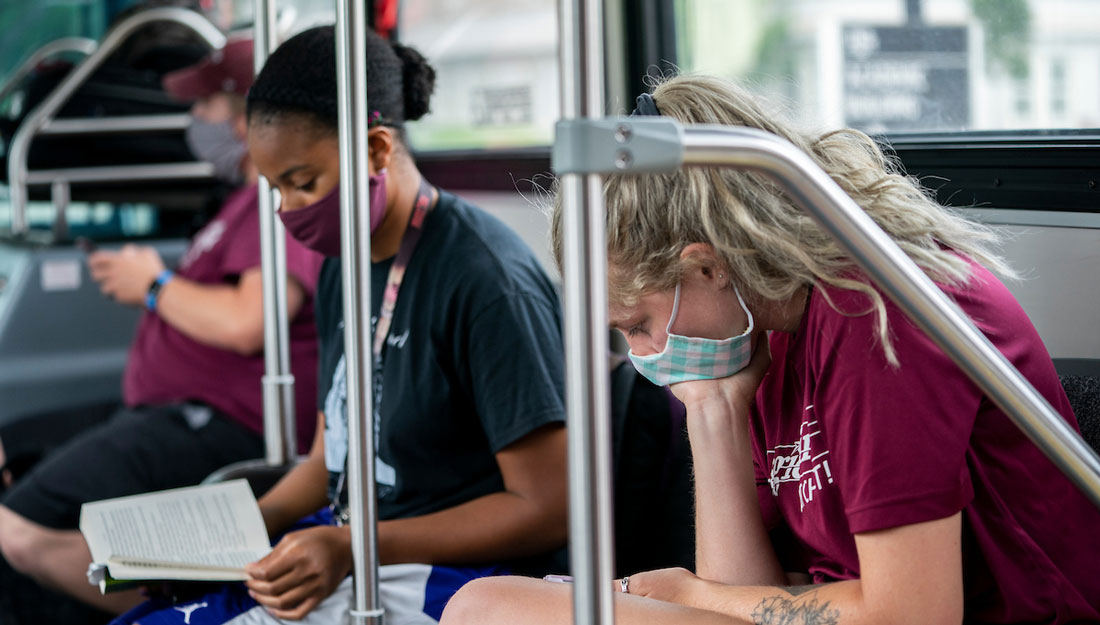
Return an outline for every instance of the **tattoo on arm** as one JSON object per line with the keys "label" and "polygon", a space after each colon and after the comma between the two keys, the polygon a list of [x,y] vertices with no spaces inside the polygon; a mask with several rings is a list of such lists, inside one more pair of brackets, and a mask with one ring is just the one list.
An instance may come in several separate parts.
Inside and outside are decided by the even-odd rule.
{"label": "tattoo on arm", "polygon": [[[817,599],[816,592],[820,586],[798,586],[781,589],[793,598],[778,595],[763,599],[752,612],[751,617],[755,625],[839,625],[839,610],[830,608],[831,602]],[[812,593],[802,599],[797,598],[804,593]]]}

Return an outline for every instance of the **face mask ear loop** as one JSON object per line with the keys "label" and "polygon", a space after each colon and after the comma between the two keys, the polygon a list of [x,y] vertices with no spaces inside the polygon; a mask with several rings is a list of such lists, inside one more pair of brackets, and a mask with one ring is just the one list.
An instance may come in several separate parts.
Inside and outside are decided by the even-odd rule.
{"label": "face mask ear loop", "polygon": [[681,292],[681,285],[678,283],[675,290],[674,302],[673,307],[669,321],[666,327],[666,335],[671,333],[671,328],[678,315],[678,309],[680,304]]}
{"label": "face mask ear loop", "polygon": [[748,320],[748,328],[738,336],[749,334],[754,330],[754,319],[752,314],[747,307],[737,287],[735,285],[734,290],[739,303],[746,315]]}

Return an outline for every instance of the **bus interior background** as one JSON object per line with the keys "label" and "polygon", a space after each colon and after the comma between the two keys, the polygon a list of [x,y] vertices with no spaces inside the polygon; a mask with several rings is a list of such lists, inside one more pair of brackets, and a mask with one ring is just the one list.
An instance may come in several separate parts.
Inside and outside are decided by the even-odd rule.
{"label": "bus interior background", "polygon": [[[745,81],[805,124],[817,127],[854,126],[875,136],[947,206],[1008,232],[1004,253],[1025,279],[1008,284],[1038,329],[1061,375],[1093,398],[1074,405],[1083,422],[1095,413],[1100,357],[1100,43],[1100,0],[608,0],[607,46],[609,114],[627,113],[649,78],[673,71],[706,72]],[[18,126],[85,54],[70,50],[42,59],[33,56],[50,42],[76,37],[99,41],[118,20],[152,5],[194,8],[226,33],[247,30],[252,19],[252,0],[185,0],[136,3],[131,0],[63,0],[0,4],[0,25],[7,34],[0,44],[0,172],[0,371],[0,425],[22,424],[30,435],[57,445],[89,412],[106,410],[120,399],[120,377],[138,313],[103,298],[89,276],[78,237],[109,247],[136,240],[153,243],[168,260],[176,258],[226,190],[207,177],[130,181],[125,178],[55,185],[77,168],[163,163],[185,168],[193,162],[183,140],[183,126],[146,133],[43,136],[32,141],[27,168],[39,174],[29,189],[28,234],[13,233],[7,157]],[[559,113],[556,0],[374,0],[375,28],[421,49],[439,70],[434,113],[408,130],[417,158],[430,181],[468,196],[517,230],[553,274],[543,206],[550,181],[549,148]],[[57,117],[79,119],[90,129],[116,116],[186,114],[159,89],[160,75],[195,61],[207,51],[203,42],[182,28],[155,23],[134,33],[76,92]],[[334,19],[334,3],[324,0],[278,0],[281,36]],[[1096,418],[1085,435],[1097,447]]]}

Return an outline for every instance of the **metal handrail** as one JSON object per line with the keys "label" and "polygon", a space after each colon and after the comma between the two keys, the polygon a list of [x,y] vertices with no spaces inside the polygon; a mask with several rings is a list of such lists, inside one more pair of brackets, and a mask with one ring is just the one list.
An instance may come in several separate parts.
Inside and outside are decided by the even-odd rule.
{"label": "metal handrail", "polygon": [[[665,117],[562,121],[559,125],[553,168],[570,179],[579,173],[630,173],[674,171],[680,167],[732,167],[768,174],[829,233],[878,286],[975,382],[978,386],[1080,490],[1100,508],[1100,458],[973,323],[954,301],[947,297],[905,252],[806,154],[782,138],[757,129],[723,126],[685,126]],[[570,501],[588,506],[586,510],[571,509],[570,514],[590,519],[611,501],[594,495],[591,483],[601,476],[570,473]],[[578,585],[574,591],[576,623],[611,623],[604,614],[582,613],[579,607],[599,604],[612,593],[608,583]],[[570,455],[586,453],[592,463],[597,451],[584,437],[606,417],[593,410],[591,415],[570,416],[570,428],[585,428],[579,443],[570,437]],[[583,242],[577,222],[564,219],[576,211],[575,198],[566,191],[563,197],[564,251],[576,250]],[[606,289],[606,282],[579,275],[567,266],[565,288],[567,301],[580,299],[586,289]],[[569,372],[569,384],[607,386],[608,380],[593,369]],[[566,325],[566,346],[573,346],[580,340],[578,327]],[[589,232],[588,261],[599,260],[605,267],[606,257],[593,248]],[[574,544],[591,538],[570,536]],[[593,276],[603,277],[599,267],[594,267]],[[592,573],[575,569],[575,576]]]}
{"label": "metal handrail", "polygon": [[25,180],[26,185],[43,185],[61,181],[68,183],[87,183],[121,181],[177,180],[204,179],[213,177],[213,165],[206,162],[193,162],[191,163],[179,163],[71,168],[64,168],[29,172]]}
{"label": "metal handrail", "polygon": [[[296,406],[294,390],[295,380],[290,363],[289,317],[287,291],[286,233],[282,221],[275,218],[273,193],[268,180],[262,178],[258,184],[258,205],[260,229],[265,373],[262,379],[265,446],[265,459],[270,466],[283,465],[293,460],[297,455]],[[275,24],[275,0],[255,0],[255,12],[253,40],[254,71],[258,74],[277,43]]]}
{"label": "metal handrail", "polygon": [[211,22],[201,15],[190,10],[178,8],[156,8],[136,14],[120,23],[108,33],[100,45],[71,71],[41,104],[37,106],[24,120],[15,134],[10,145],[8,165],[12,218],[11,229],[14,235],[24,235],[28,229],[26,214],[28,165],[27,160],[31,141],[53,118],[80,85],[136,30],[150,23],[164,21],[177,23],[190,29],[203,39],[215,50],[225,45],[225,36]]}
{"label": "metal handrail", "polygon": [[[585,175],[562,175],[560,191],[563,198],[563,245],[564,319],[568,456],[570,561],[573,575],[573,614],[576,623],[614,623],[614,611],[610,581],[614,572],[613,551],[613,515],[609,372],[607,359],[608,339],[605,218],[601,177],[589,172]],[[560,69],[562,117],[566,120],[604,116],[603,1],[563,0],[559,2]]]}
{"label": "metal handrail", "polygon": [[78,52],[86,56],[92,53],[97,48],[97,42],[92,39],[80,37],[66,37],[46,43],[26,58],[9,77],[0,90],[0,104],[4,101],[10,93],[22,80],[28,74],[43,61],[53,56],[66,52]]}
{"label": "metal handrail", "polygon": [[38,132],[38,136],[56,136],[136,133],[184,130],[190,125],[191,116],[185,113],[176,114],[140,115],[110,117],[76,118],[53,119],[45,124]]}
{"label": "metal handrail", "polygon": [[337,93],[339,125],[342,289],[344,296],[344,336],[347,396],[346,407],[348,438],[347,477],[353,562],[353,599],[349,615],[355,625],[380,625],[384,615],[379,593],[377,542],[377,509],[375,475],[375,413],[372,400],[371,303],[371,255],[367,153],[368,129],[366,46],[367,20],[366,4],[360,0],[338,0],[336,18]]}

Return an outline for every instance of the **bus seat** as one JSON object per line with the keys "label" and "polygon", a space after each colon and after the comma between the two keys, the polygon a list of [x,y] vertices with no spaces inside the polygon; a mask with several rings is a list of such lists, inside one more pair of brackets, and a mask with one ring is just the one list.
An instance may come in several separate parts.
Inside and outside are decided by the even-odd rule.
{"label": "bus seat", "polygon": [[1062,384],[1078,422],[1082,436],[1092,449],[1100,453],[1100,377],[1088,375],[1060,375]]}
{"label": "bus seat", "polygon": [[615,562],[617,576],[629,575],[641,571],[678,566],[694,569],[694,505],[690,448],[686,433],[686,412],[681,402],[665,387],[657,387],[639,375],[631,363],[620,356],[612,356],[611,378],[614,485]]}

